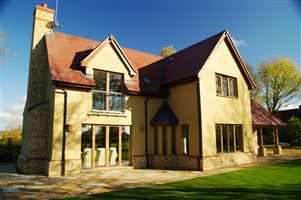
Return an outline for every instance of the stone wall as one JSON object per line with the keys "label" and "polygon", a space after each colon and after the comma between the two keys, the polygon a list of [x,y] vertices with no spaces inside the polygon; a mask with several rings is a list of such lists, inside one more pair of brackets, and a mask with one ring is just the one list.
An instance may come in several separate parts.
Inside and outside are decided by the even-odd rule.
{"label": "stone wall", "polygon": [[199,163],[198,165],[199,160],[197,156],[177,155],[152,155],[150,156],[149,157],[149,164],[151,168],[164,169],[175,169],[194,170],[199,170]]}
{"label": "stone wall", "polygon": [[217,169],[221,168],[230,167],[236,166],[249,163],[256,162],[256,156],[254,153],[250,153],[236,152],[237,153],[232,153],[217,155],[216,156],[204,157],[202,161],[202,168],[204,171],[207,170]]}

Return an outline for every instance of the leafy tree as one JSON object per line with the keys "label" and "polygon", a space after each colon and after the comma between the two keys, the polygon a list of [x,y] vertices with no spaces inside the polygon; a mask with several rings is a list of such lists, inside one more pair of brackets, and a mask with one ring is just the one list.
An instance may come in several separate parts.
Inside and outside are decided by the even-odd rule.
{"label": "leafy tree", "polygon": [[176,50],[171,44],[170,46],[164,47],[161,49],[160,54],[161,56],[166,57],[175,53],[176,51]]}
{"label": "leafy tree", "polygon": [[281,107],[289,104],[291,100],[295,98],[300,95],[301,81],[301,75],[296,65],[290,59],[286,58],[278,58],[273,60],[265,62],[260,65],[257,70],[257,83],[259,83],[262,88],[260,88],[260,92],[261,96],[269,111],[273,113],[273,112],[278,111]]}

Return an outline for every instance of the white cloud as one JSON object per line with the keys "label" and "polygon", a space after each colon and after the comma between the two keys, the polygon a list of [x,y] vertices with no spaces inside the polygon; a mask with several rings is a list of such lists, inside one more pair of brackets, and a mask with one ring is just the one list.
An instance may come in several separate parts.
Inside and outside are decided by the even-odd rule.
{"label": "white cloud", "polygon": [[233,37],[233,41],[236,47],[243,46],[247,46],[247,42],[244,40],[234,39]]}
{"label": "white cloud", "polygon": [[22,125],[23,113],[23,111],[25,103],[23,99],[23,97],[20,101],[20,103],[9,105],[8,105],[6,110],[5,108],[5,111],[0,112],[0,130],[10,129],[18,127]]}
{"label": "white cloud", "polygon": [[9,105],[8,108],[8,112],[18,113],[22,113],[24,108],[24,103],[20,103],[20,104]]}

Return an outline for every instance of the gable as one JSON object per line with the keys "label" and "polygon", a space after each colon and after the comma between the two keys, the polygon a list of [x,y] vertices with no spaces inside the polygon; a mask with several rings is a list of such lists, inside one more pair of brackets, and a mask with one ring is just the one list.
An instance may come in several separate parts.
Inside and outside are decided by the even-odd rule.
{"label": "gable", "polygon": [[[130,76],[134,76],[136,73],[133,67],[129,61],[126,55],[113,36],[110,36],[107,38],[98,45],[86,58],[81,61],[81,65],[90,68],[99,69],[107,71],[112,71],[121,73],[125,73],[123,69],[120,68],[120,65],[123,65],[123,68],[127,70],[129,75]],[[89,68],[88,71],[89,73]]]}
{"label": "gable", "polygon": [[129,74],[129,72],[127,69],[127,68],[122,60],[114,48],[112,44],[107,44],[88,62],[87,69],[88,67],[87,71],[91,70],[92,69],[97,69],[107,71],[115,72],[120,73]]}
{"label": "gable", "polygon": [[219,42],[218,42],[205,63],[199,72],[198,77],[202,76],[207,73],[213,72],[222,74],[235,77],[240,79],[244,82],[248,89],[251,89],[255,87],[255,84],[250,74],[232,41],[232,40],[226,31],[225,36],[221,38]]}

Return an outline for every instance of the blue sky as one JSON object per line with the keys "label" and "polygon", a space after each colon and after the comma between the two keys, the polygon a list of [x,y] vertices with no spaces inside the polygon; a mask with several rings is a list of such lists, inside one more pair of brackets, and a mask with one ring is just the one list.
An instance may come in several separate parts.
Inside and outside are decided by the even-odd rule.
{"label": "blue sky", "polygon": [[[208,1],[194,0],[151,0],[147,1],[135,0],[119,1],[113,0],[107,1],[91,0],[87,1],[81,0],[60,0],[58,15],[59,22],[62,26],[59,31],[99,40],[110,34],[114,35],[122,46],[129,47],[153,53],[158,54],[161,48],[168,45],[172,45],[178,50],[225,29],[229,30],[230,34],[237,42],[239,51],[244,59],[254,67],[266,59],[282,56],[291,58],[300,68],[301,64],[301,5],[299,0],[247,0],[243,1],[235,0],[224,1],[212,0]],[[35,5],[46,2],[50,7],[55,8],[55,0],[28,0],[24,1],[16,0],[0,0],[0,31],[5,33],[5,38],[0,40],[0,46],[8,49],[5,56],[0,57],[0,91],[1,95],[0,118],[0,130],[6,127],[14,126],[21,121],[26,92],[28,72],[29,54],[32,26],[32,13]]]}

